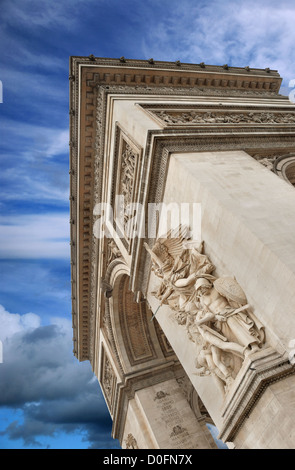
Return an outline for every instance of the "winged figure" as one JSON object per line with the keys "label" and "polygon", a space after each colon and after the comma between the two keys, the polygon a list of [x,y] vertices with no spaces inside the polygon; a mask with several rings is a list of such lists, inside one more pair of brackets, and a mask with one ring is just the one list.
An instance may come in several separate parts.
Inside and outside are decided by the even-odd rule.
{"label": "winged figure", "polygon": [[161,304],[168,304],[177,314],[177,318],[181,323],[185,323],[185,314],[189,311],[196,310],[195,300],[196,296],[194,285],[198,278],[203,277],[214,280],[216,279],[211,273],[214,271],[215,267],[203,252],[204,243],[191,241],[189,227],[185,225],[180,225],[176,229],[172,229],[164,235],[158,237],[152,249],[145,242],[145,247],[151,256],[152,262],[152,268],[155,273],[162,281],[158,289],[154,294],[160,301]]}
{"label": "winged figure", "polygon": [[[213,274],[215,267],[204,252],[204,242],[195,242],[190,239],[189,227],[180,226],[159,237],[151,249],[146,243],[145,247],[150,254],[154,273],[161,279],[161,283],[153,295],[160,300],[160,306],[164,304],[169,305],[174,312],[178,323],[186,326],[189,338],[196,343],[201,374],[212,374],[218,377],[227,387],[233,382],[233,370],[237,371],[246,355],[258,351],[265,341],[263,325],[256,318],[250,308],[245,293],[235,278],[226,276],[216,278]],[[225,365],[229,358],[235,366]]]}

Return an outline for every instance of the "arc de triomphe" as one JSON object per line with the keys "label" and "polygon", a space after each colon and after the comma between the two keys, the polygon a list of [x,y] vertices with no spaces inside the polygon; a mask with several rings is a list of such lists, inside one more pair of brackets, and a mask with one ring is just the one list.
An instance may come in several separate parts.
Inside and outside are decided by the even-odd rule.
{"label": "arc de triomphe", "polygon": [[282,78],[273,70],[145,60],[109,59],[90,56],[70,58],[70,179],[72,290],[74,353],[79,361],[89,360],[99,381],[113,421],[113,436],[119,440],[123,448],[158,449],[204,449],[216,446],[205,423],[212,423],[218,428],[220,438],[231,448],[295,448],[295,385],[292,349],[295,345],[295,190],[295,106],[279,92]]}

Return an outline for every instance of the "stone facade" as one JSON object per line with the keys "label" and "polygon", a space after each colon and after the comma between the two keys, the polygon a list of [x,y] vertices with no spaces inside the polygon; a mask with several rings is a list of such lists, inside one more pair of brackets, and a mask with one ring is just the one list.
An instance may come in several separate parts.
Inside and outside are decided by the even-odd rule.
{"label": "stone facade", "polygon": [[[294,367],[289,347],[295,337],[295,255],[294,246],[295,222],[295,106],[279,93],[281,79],[277,71],[269,70],[149,61],[89,57],[71,57],[70,64],[70,187],[74,353],[79,361],[89,360],[102,388],[113,422],[113,436],[119,439],[123,448],[216,448],[205,423],[215,424],[228,447],[247,448],[294,447],[294,427],[291,413],[294,403]],[[171,207],[182,205],[188,209],[179,222],[173,215],[167,231],[161,232],[168,215],[158,208]],[[192,227],[197,213],[200,239],[192,238]],[[273,428],[273,418],[284,423],[289,437],[284,440],[283,425]],[[262,412],[264,425],[258,419]]]}

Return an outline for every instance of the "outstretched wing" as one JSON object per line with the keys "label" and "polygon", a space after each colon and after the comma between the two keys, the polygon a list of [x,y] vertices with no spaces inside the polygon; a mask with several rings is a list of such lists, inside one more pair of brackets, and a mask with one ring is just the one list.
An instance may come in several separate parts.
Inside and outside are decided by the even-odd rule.
{"label": "outstretched wing", "polygon": [[181,255],[184,249],[183,242],[190,239],[190,233],[188,225],[180,225],[174,229],[169,230],[165,235],[162,235],[158,238],[156,243],[162,244],[166,247],[169,254],[175,261],[176,257]]}

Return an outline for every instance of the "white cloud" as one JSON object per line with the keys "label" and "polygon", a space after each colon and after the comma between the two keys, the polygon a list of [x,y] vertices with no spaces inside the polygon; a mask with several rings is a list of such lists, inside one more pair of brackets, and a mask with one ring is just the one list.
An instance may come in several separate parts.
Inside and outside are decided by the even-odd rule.
{"label": "white cloud", "polygon": [[68,154],[69,144],[69,130],[67,129],[56,132],[56,130],[53,130],[54,135],[53,136],[51,132],[49,135],[49,138],[47,142],[45,154],[48,157],[59,155],[64,153]]}
{"label": "white cloud", "polygon": [[[38,160],[64,154],[68,155],[69,151],[69,131],[67,127],[62,129],[52,127],[48,127],[31,124],[21,121],[11,120],[7,119],[1,122],[1,129],[2,137],[1,141],[3,146],[9,147],[9,143],[14,148],[14,152],[17,152],[18,156],[29,161]],[[10,142],[13,135],[14,141]]]}
{"label": "white cloud", "polygon": [[55,317],[51,317],[50,322],[51,320],[51,324],[56,325],[59,329],[61,331],[68,335],[72,335],[72,321],[66,318],[62,317],[57,317],[53,316]]}
{"label": "white cloud", "polygon": [[150,33],[144,40],[144,49],[147,56],[165,60],[179,60],[185,62],[196,63],[203,62],[214,65],[222,65],[227,63],[233,66],[243,67],[248,65],[254,68],[263,68],[267,67],[278,70],[281,76],[288,82],[291,78],[295,78],[295,51],[294,47],[295,37],[294,21],[295,17],[295,5],[293,1],[287,1],[279,3],[272,1],[242,1],[230,0],[226,2],[216,0],[211,2],[203,1],[195,2],[185,1],[180,2],[172,15],[168,13],[166,18],[150,28]]}
{"label": "white cloud", "polygon": [[69,177],[68,173],[69,161],[69,132],[67,128],[59,129],[29,124],[24,122],[14,122],[10,120],[5,120],[1,125],[1,143],[5,151],[2,151],[1,160],[2,171],[0,176],[1,180],[4,184],[1,185],[1,197],[2,201],[10,200],[39,201],[59,201],[63,203],[68,202],[69,194]]}
{"label": "white cloud", "polygon": [[1,378],[0,383],[0,408],[18,410],[18,414],[12,413],[9,423],[2,423],[0,431],[0,440],[2,435],[11,440],[22,439],[24,448],[46,447],[49,441],[53,446],[57,443],[60,447],[61,433],[65,433],[74,440],[82,436],[91,445],[95,448],[101,448],[118,447],[118,443],[111,438],[111,419],[98,385],[98,381],[93,378],[90,362],[79,363],[73,356],[72,329],[71,322],[63,319],[52,318],[52,325],[40,326],[39,317],[33,314],[20,315],[11,314],[1,307],[0,316],[1,331],[6,333],[3,343],[3,361],[0,365]]}
{"label": "white cloud", "polygon": [[[12,50],[18,50],[18,55],[17,62],[18,68],[21,63],[23,67],[32,66],[36,67],[36,65],[42,64],[42,68],[50,70],[54,67],[55,71],[56,69],[65,70],[68,66],[62,58],[54,57],[47,54],[42,54],[38,53],[34,50],[30,50],[24,43],[20,42],[18,37],[11,34],[4,28],[0,29],[1,34],[2,52],[2,56],[10,56]],[[20,76],[20,72],[15,67],[16,64],[12,64],[10,68],[5,67],[5,75],[7,71],[10,74],[15,73]],[[40,77],[31,74],[31,78],[33,79],[38,77],[40,82]],[[23,73],[27,77],[27,73],[22,70],[22,75]],[[4,47],[9,43],[9,49]],[[43,79],[42,83],[45,81]]]}
{"label": "white cloud", "polygon": [[64,259],[70,257],[69,240],[70,234],[68,214],[52,214],[32,215],[13,217],[0,217],[0,258],[60,258]]}
{"label": "white cloud", "polygon": [[23,332],[26,330],[38,328],[41,324],[41,320],[39,316],[33,313],[27,313],[22,315],[18,314],[13,314],[6,311],[4,307],[0,304],[0,340],[3,341],[11,337],[17,333]]}

